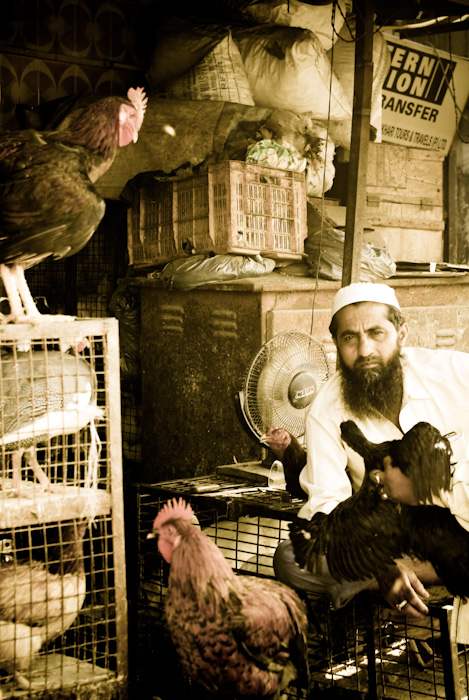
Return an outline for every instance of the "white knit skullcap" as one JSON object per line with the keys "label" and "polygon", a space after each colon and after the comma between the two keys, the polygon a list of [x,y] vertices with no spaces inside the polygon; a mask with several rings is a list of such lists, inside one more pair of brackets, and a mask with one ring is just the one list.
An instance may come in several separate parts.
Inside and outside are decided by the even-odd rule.
{"label": "white knit skullcap", "polygon": [[332,308],[332,317],[341,309],[346,306],[354,303],[365,302],[376,302],[386,304],[394,307],[400,310],[400,306],[395,294],[394,289],[385,284],[365,282],[366,283],[353,283],[339,289],[333,301]]}

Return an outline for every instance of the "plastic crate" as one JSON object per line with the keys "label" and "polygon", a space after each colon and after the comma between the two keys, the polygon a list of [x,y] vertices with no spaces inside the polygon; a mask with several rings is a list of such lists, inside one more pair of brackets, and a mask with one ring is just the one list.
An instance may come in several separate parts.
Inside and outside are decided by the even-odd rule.
{"label": "plastic crate", "polygon": [[128,215],[128,242],[130,263],[136,267],[154,266],[192,253],[201,254],[260,254],[266,257],[297,260],[304,258],[304,239],[307,233],[306,222],[306,193],[304,173],[264,167],[237,161],[226,161],[209,167],[207,173],[181,180],[161,182],[149,176],[143,185],[134,192],[132,205]]}

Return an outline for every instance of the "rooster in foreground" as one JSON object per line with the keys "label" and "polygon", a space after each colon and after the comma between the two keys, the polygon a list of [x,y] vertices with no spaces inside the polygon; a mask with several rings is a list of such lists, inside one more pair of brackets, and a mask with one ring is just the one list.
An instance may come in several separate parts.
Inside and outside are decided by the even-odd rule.
{"label": "rooster in foreground", "polygon": [[301,445],[296,437],[283,428],[276,428],[270,427],[259,439],[260,443],[269,448],[273,453],[283,464],[287,490],[293,498],[306,499],[306,494],[301,487],[299,481],[299,477],[302,470],[306,463],[306,451]]}
{"label": "rooster in foreground", "polygon": [[142,88],[130,88],[126,97],[107,97],[94,101],[64,128],[53,131],[37,131],[33,129],[18,131],[0,130],[0,273],[10,305],[10,313],[3,321],[36,323],[41,317],[32,298],[24,276],[24,270],[40,262],[51,255],[58,259],[75,254],[85,246],[98,226],[105,212],[105,202],[92,185],[112,164],[118,146],[125,146],[137,140],[146,109],[147,99]]}
{"label": "rooster in foreground", "polygon": [[[13,675],[19,688],[30,689],[34,684],[27,676],[35,656],[39,650],[65,632],[72,625],[84,603],[86,592],[86,582],[83,557],[83,539],[87,526],[86,522],[70,521],[59,525],[55,543],[46,542],[46,563],[34,560],[19,562],[14,559],[0,562],[0,667]],[[51,530],[47,530],[46,540],[51,540]]]}
{"label": "rooster in foreground", "polygon": [[325,554],[331,574],[338,580],[363,580],[384,569],[402,555],[408,555],[431,563],[445,586],[454,596],[469,597],[469,532],[462,527],[448,508],[430,505],[406,505],[382,499],[383,494],[374,472],[383,470],[383,461],[386,456],[410,479],[414,495],[419,504],[432,503],[432,496],[439,496],[441,491],[449,489],[451,474],[451,449],[448,439],[428,423],[420,422],[405,434],[402,439],[376,444],[370,443],[352,420],[341,424],[342,439],[364,458],[366,473],[361,488],[349,498],[341,503],[328,515],[318,512],[309,521],[299,518],[290,525],[290,535],[297,562],[302,567],[315,571],[321,557]]}
{"label": "rooster in foreground", "polygon": [[158,536],[158,548],[164,559],[171,564],[165,610],[168,628],[184,670],[191,679],[205,688],[210,695],[232,700],[245,697],[254,700],[278,700],[283,690],[296,678],[307,683],[306,643],[307,621],[305,606],[293,590],[277,581],[245,575],[236,575],[218,547],[208,536],[191,523],[194,511],[181,499],[174,499],[165,505],[156,517],[149,538]]}

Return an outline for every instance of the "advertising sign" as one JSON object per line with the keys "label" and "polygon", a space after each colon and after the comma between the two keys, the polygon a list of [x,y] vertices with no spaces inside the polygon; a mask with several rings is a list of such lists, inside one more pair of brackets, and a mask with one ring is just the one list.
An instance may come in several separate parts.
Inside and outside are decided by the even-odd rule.
{"label": "advertising sign", "polygon": [[469,92],[469,60],[458,56],[451,55],[438,49],[385,34],[385,37],[391,54],[391,64],[382,88],[382,141],[412,147],[437,150],[446,155],[451,145],[461,113],[464,109]]}

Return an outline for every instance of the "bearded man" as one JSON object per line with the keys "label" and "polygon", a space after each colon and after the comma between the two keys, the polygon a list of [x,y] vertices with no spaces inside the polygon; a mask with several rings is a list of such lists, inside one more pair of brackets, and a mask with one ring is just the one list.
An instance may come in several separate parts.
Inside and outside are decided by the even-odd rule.
{"label": "bearded man", "polygon": [[[469,519],[469,451],[469,354],[453,351],[404,347],[409,331],[393,289],[385,284],[357,283],[341,288],[333,301],[330,331],[337,348],[338,370],[320,390],[309,411],[306,423],[307,462],[300,476],[300,483],[309,498],[297,515],[309,519],[318,511],[328,513],[360,487],[365,473],[363,459],[341,440],[340,423],[349,419],[355,422],[369,441],[377,443],[400,438],[419,421],[429,422],[443,434],[454,434],[451,444],[454,459],[462,468],[453,475],[451,491],[444,504],[462,521]],[[412,618],[429,612],[422,599],[429,596],[423,584],[437,583],[438,579],[431,564],[403,558],[375,579],[340,584],[331,577],[324,558],[321,570],[313,574],[300,568],[295,562],[290,540],[286,540],[278,546],[274,559],[275,574],[280,580],[297,589],[328,594],[335,608],[339,608],[364,588],[379,588],[389,605]],[[411,489],[399,469],[388,465],[381,479],[385,496],[397,501],[413,504]]]}

